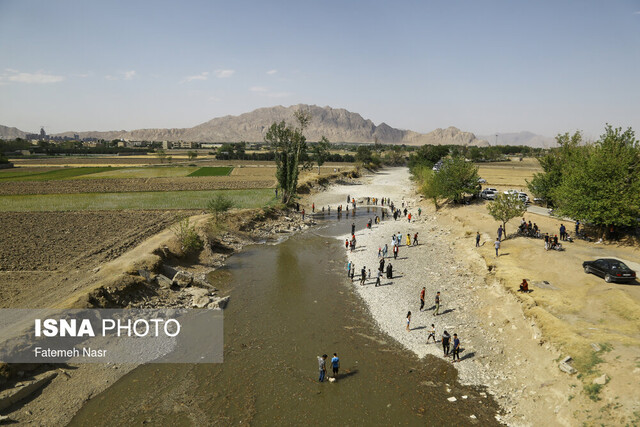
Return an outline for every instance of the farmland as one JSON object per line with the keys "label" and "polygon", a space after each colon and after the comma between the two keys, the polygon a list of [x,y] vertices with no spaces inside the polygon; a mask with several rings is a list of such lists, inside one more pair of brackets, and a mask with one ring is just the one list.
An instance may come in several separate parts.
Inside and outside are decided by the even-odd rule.
{"label": "farmland", "polygon": [[83,211],[136,209],[140,210],[153,209],[171,209],[178,210],[205,209],[209,200],[219,192],[223,193],[233,200],[236,207],[241,208],[252,208],[264,206],[274,201],[274,190],[261,188],[261,189],[222,190],[214,191],[171,191],[137,192],[94,193],[25,195],[5,196],[0,197],[0,212],[72,211]]}

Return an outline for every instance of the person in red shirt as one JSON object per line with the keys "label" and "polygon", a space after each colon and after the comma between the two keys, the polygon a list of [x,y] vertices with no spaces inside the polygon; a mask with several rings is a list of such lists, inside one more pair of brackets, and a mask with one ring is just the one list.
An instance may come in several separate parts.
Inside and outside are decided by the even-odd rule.
{"label": "person in red shirt", "polygon": [[423,287],[420,293],[420,311],[422,311],[424,307],[425,303],[425,293],[426,289],[427,288]]}

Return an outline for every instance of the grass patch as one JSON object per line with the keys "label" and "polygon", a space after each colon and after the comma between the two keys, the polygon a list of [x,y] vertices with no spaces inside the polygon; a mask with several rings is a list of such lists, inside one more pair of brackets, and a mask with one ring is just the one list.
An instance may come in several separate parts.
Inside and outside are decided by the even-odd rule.
{"label": "grass patch", "polygon": [[229,175],[233,169],[232,167],[202,167],[197,170],[193,172],[188,175],[190,177],[218,176],[225,176]]}
{"label": "grass patch", "polygon": [[6,176],[0,175],[0,179],[2,182],[23,181],[37,181],[60,180],[69,179],[85,175],[94,174],[108,171],[112,171],[116,169],[111,167],[88,167],[66,168],[67,167],[54,170],[50,170],[45,172],[37,171],[31,171],[31,173],[23,174],[14,174],[10,176]]}
{"label": "grass patch", "polygon": [[133,209],[206,209],[208,203],[216,194],[220,193],[225,195],[234,202],[234,206],[238,208],[254,208],[276,203],[273,189],[246,189],[242,190],[222,190],[151,192],[110,193],[53,194],[49,195],[22,195],[0,196],[0,211],[9,212],[42,211],[114,210]]}
{"label": "grass patch", "polygon": [[599,394],[603,386],[604,385],[598,384],[589,384],[584,386],[584,390],[586,394],[590,399],[594,401],[598,401],[601,400],[599,396]]}

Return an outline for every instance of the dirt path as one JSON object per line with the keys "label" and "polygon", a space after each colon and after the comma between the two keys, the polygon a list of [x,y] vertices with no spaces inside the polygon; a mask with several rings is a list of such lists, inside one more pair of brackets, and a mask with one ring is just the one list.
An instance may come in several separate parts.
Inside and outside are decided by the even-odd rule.
{"label": "dirt path", "polygon": [[[579,381],[559,371],[556,360],[562,356],[542,335],[535,321],[525,316],[521,304],[514,295],[506,290],[487,269],[485,261],[461,229],[446,213],[435,213],[431,207],[416,196],[406,168],[391,168],[364,179],[361,185],[334,185],[325,192],[313,195],[304,204],[316,203],[316,208],[327,205],[345,204],[347,195],[362,200],[367,197],[390,197],[399,208],[404,200],[415,219],[409,223],[406,218],[386,220],[372,229],[356,233],[358,250],[347,255],[354,263],[358,276],[363,265],[372,270],[372,277],[361,287],[356,279],[353,285],[362,297],[382,330],[429,363],[429,356],[443,357],[441,344],[425,344],[432,322],[440,339],[443,330],[460,335],[463,349],[461,362],[456,365],[462,382],[486,386],[506,410],[502,420],[511,425],[576,425],[574,415],[584,409],[585,398],[576,398]],[[390,256],[385,261],[394,265],[393,280],[383,279],[381,287],[374,287],[375,273],[379,264],[378,249],[386,243],[391,249],[391,235],[400,232],[404,238],[397,261]],[[437,290],[442,293],[441,315],[433,316],[434,297]],[[406,247],[404,240],[408,232],[412,236],[419,232],[419,246]],[[419,293],[424,285],[426,289],[426,311],[419,311]],[[405,318],[408,311],[412,311],[411,332],[405,330]],[[423,211],[419,219],[417,209],[420,205]]]}

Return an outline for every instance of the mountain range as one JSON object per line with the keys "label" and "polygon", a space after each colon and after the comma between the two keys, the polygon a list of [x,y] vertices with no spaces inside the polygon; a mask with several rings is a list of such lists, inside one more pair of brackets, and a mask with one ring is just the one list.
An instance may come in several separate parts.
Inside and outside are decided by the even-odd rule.
{"label": "mountain range", "polygon": [[[235,116],[218,117],[190,128],[148,129],[109,131],[70,131],[54,135],[72,137],[77,134],[82,138],[95,138],[109,140],[117,139],[159,141],[230,142],[262,142],[271,123],[283,121],[294,125],[294,112],[301,109],[311,113],[311,121],[305,133],[309,141],[318,141],[323,135],[332,142],[367,143],[422,145],[440,145],[449,144],[467,146],[488,146],[489,142],[485,139],[477,137],[471,132],[465,132],[453,127],[438,129],[428,133],[422,133],[394,128],[384,123],[376,125],[369,119],[364,119],[360,114],[341,109],[302,104],[287,107],[277,106],[257,109],[251,112]],[[5,138],[25,137],[26,133],[18,129],[0,125],[0,137]],[[499,143],[504,144],[508,143],[500,139]]]}

